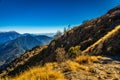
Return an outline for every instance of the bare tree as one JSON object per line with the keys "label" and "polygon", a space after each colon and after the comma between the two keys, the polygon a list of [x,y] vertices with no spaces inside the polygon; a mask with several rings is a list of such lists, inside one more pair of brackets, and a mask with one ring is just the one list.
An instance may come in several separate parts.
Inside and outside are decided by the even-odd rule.
{"label": "bare tree", "polygon": [[64,33],[68,32],[67,31],[67,30],[64,26]]}
{"label": "bare tree", "polygon": [[58,37],[62,35],[62,33],[59,29],[56,33],[55,37]]}

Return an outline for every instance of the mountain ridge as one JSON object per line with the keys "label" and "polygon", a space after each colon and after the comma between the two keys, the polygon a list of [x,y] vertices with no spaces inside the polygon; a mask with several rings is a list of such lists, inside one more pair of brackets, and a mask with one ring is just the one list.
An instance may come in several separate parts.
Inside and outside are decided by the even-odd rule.
{"label": "mountain ridge", "polygon": [[[120,35],[120,25],[119,26],[115,27],[115,29],[113,29],[112,31],[108,32],[109,33],[102,37],[101,39],[100,39],[92,45],[90,46],[87,49],[83,51],[83,53],[91,53],[91,54],[97,54],[98,55],[98,54],[106,54],[106,55],[109,55],[112,54],[112,55],[116,55],[116,54],[120,56],[119,52],[120,52],[120,48],[119,48],[120,46],[119,45],[120,43],[119,43],[120,36],[119,35]],[[116,42],[113,43],[113,41],[111,41],[111,44],[109,40],[110,39],[113,38],[115,36],[119,37],[116,39]],[[109,43],[108,44],[112,46],[109,46],[107,45],[108,48],[106,50],[104,50],[104,52],[102,52],[102,49],[105,48],[105,45],[107,43],[107,40]],[[98,46],[98,51],[95,51],[95,49],[97,49]],[[113,49],[113,47],[117,48],[117,49]],[[116,44],[116,45],[113,45],[113,44]],[[112,52],[114,52],[113,54]],[[116,47],[116,46],[118,46]],[[108,50],[108,49],[110,49]],[[92,52],[92,53],[91,52]]]}

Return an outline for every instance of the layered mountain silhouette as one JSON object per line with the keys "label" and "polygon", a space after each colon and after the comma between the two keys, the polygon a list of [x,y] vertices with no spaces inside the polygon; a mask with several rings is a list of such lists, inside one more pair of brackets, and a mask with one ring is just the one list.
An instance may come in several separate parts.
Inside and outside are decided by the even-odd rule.
{"label": "layered mountain silhouette", "polygon": [[17,38],[21,35],[20,34],[14,31],[9,31],[11,32],[0,32],[0,45],[12,40],[16,39]]}
{"label": "layered mountain silhouette", "polygon": [[[94,19],[87,21],[81,25],[79,26],[77,26],[70,30],[65,33],[64,34],[64,35],[58,37],[51,41],[49,45],[47,46],[45,46],[37,47],[25,53],[18,58],[12,61],[8,66],[1,70],[1,73],[5,71],[7,71],[8,72],[3,75],[14,75],[21,72],[22,71],[26,70],[29,67],[37,65],[42,65],[48,62],[53,62],[57,61],[58,56],[59,52],[58,54],[55,52],[62,48],[66,54],[64,54],[65,57],[71,47],[78,46],[82,47],[81,48],[82,54],[95,55],[103,55],[108,56],[113,55],[120,56],[120,41],[119,43],[120,37],[120,6],[117,6],[109,11],[104,15],[95,19]],[[21,59],[21,57],[22,57],[28,54],[29,55],[32,51],[35,55],[32,55],[32,57],[27,57],[27,61],[26,62],[25,57]],[[71,57],[67,57],[70,59],[71,59]],[[37,54],[36,53],[36,51],[38,51]],[[58,51],[61,52],[63,51]]]}
{"label": "layered mountain silhouette", "polygon": [[[0,60],[1,64],[3,67],[13,60],[17,57],[24,53],[26,50],[29,50],[33,48],[34,47],[41,45],[45,45],[49,43],[52,38],[48,37],[49,36],[41,35],[33,36],[29,34],[28,35],[24,36],[26,35],[22,36],[24,35],[19,35],[19,37],[15,39],[11,38],[13,39],[9,39],[9,38],[8,36],[9,41],[1,45],[0,46]],[[6,33],[9,34],[11,37],[13,34]]]}

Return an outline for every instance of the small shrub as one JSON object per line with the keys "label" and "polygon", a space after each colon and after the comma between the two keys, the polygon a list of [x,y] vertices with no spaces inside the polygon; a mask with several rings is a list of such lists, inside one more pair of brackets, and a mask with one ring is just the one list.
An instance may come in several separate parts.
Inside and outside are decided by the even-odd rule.
{"label": "small shrub", "polygon": [[81,55],[81,53],[80,46],[74,46],[76,47],[71,47],[68,51],[68,53],[69,57],[74,58],[77,56]]}

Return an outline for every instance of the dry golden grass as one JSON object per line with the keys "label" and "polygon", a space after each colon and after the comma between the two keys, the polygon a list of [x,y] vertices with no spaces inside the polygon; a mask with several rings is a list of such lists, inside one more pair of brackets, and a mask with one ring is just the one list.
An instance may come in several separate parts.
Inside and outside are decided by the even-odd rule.
{"label": "dry golden grass", "polygon": [[78,71],[80,69],[84,70],[88,70],[88,67],[84,65],[82,65],[74,61],[69,60],[67,61],[62,63],[61,65],[65,67],[62,68],[66,70],[64,71]]}
{"label": "dry golden grass", "polygon": [[86,71],[90,69],[88,67],[84,65],[80,65],[79,68]]}
{"label": "dry golden grass", "polygon": [[[46,64],[42,67],[38,66],[31,68],[30,69],[26,71],[21,73],[21,74],[16,76],[12,78],[6,77],[8,78],[2,79],[0,79],[1,80],[66,80],[63,73],[61,72],[65,70],[66,71],[79,71],[81,68],[81,70],[90,71],[93,69],[91,68],[90,70],[89,67],[87,65],[83,65],[86,63],[87,64],[94,63],[92,62],[96,61],[102,57],[100,56],[80,56],[78,57],[73,61],[69,60],[68,60],[59,64],[57,62],[49,63]],[[58,69],[59,67],[59,71]]]}
{"label": "dry golden grass", "polygon": [[75,61],[76,62],[81,63],[79,64],[84,63],[91,63],[90,58],[89,56],[80,56],[76,58]]}
{"label": "dry golden grass", "polygon": [[88,64],[92,63],[96,61],[99,61],[97,60],[101,58],[101,56],[80,56],[76,58],[75,61],[76,62],[81,63],[79,64],[87,63]]}
{"label": "dry golden grass", "polygon": [[59,71],[57,71],[53,70],[53,67],[58,65],[56,64],[58,63],[49,63],[47,64],[43,67],[38,66],[36,67],[31,68],[28,70],[13,78],[0,79],[3,80],[67,80],[63,77],[65,76]]}
{"label": "dry golden grass", "polygon": [[80,65],[77,63],[69,60],[64,63],[65,65],[66,63],[68,70],[75,71],[79,68]]}
{"label": "dry golden grass", "polygon": [[5,79],[1,78],[0,79],[1,80],[11,80],[8,78],[3,78]]}
{"label": "dry golden grass", "polygon": [[[66,72],[67,71],[78,71],[80,69],[87,71],[89,71],[89,67],[87,65],[97,61],[102,57],[100,56],[80,56],[78,57],[74,60],[73,61],[69,60],[66,61],[61,63],[60,65],[62,65],[63,69],[65,69]],[[64,70],[63,70],[63,71],[64,71]]]}
{"label": "dry golden grass", "polygon": [[103,57],[100,56],[90,56],[92,62],[97,61]]}

